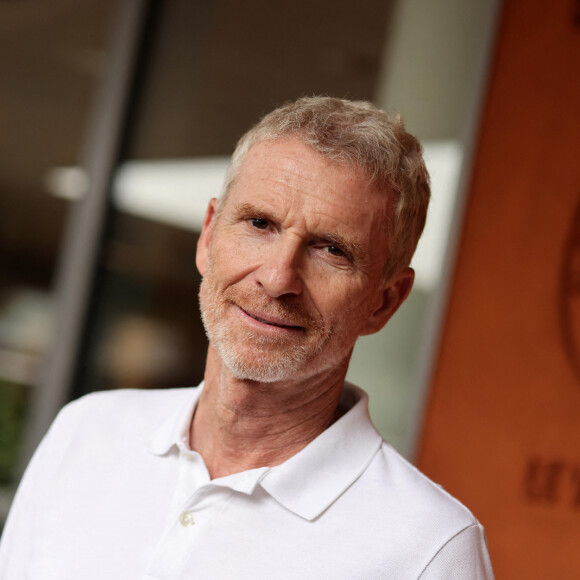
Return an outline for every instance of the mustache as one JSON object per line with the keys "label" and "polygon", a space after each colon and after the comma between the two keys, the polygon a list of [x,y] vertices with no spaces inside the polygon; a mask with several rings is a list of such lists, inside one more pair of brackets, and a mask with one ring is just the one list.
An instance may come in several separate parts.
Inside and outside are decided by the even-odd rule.
{"label": "mustache", "polygon": [[255,292],[243,292],[234,288],[228,288],[225,293],[225,299],[233,303],[247,312],[255,313],[259,316],[270,317],[284,320],[284,324],[312,329],[321,329],[323,325],[318,317],[313,314],[305,305],[300,302],[295,300],[293,296],[283,296],[276,298],[272,298],[261,293]]}

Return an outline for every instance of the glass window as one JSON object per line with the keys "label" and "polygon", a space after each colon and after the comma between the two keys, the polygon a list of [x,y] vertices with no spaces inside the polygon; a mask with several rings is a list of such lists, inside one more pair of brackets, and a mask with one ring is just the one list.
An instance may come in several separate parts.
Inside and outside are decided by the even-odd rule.
{"label": "glass window", "polygon": [[40,361],[48,346],[54,304],[53,279],[68,209],[67,201],[49,194],[52,168],[77,164],[95,89],[101,80],[114,1],[90,0],[80,3],[70,0],[56,0],[52,2],[0,2],[0,160],[0,335],[0,524],[4,521],[21,465],[19,459],[33,392],[38,381]]}

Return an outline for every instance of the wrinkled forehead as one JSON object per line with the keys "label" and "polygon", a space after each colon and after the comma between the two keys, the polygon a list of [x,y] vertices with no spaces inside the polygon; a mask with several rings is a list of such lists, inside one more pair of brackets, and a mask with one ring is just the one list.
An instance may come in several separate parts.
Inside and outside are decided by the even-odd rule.
{"label": "wrinkled forehead", "polygon": [[305,180],[311,178],[314,187],[318,183],[328,182],[333,187],[338,179],[351,186],[351,196],[361,196],[361,204],[370,189],[382,192],[383,202],[390,203],[394,196],[390,187],[379,187],[367,170],[350,159],[340,157],[330,152],[321,151],[314,146],[304,142],[300,135],[290,135],[279,138],[260,141],[252,145],[243,157],[237,161],[237,165],[229,170],[227,191],[242,179],[249,182],[253,179],[269,179],[273,181],[283,180],[292,173],[301,175]]}
{"label": "wrinkled forehead", "polygon": [[375,187],[363,171],[354,166],[330,160],[296,138],[257,143],[248,153],[243,163],[238,176],[231,188],[223,207],[246,214],[252,207],[256,215],[282,223],[286,226],[301,226],[305,235],[347,235],[361,243],[380,242],[386,235],[391,196]]}
{"label": "wrinkled forehead", "polygon": [[243,189],[250,190],[257,187],[271,188],[274,193],[277,188],[291,190],[304,194],[315,193],[326,194],[330,199],[334,196],[364,203],[369,203],[370,198],[379,193],[378,197],[382,203],[387,203],[392,196],[387,191],[381,194],[363,169],[351,162],[330,158],[304,142],[299,138],[295,136],[256,143],[249,149],[238,170],[236,179],[232,186],[241,185]]}
{"label": "wrinkled forehead", "polygon": [[359,164],[345,151],[337,151],[324,146],[324,144],[307,142],[307,136],[299,132],[295,132],[286,135],[269,138],[265,137],[243,147],[235,152],[227,172],[221,197],[222,201],[227,195],[232,186],[238,179],[242,169],[246,170],[247,165],[252,165],[249,161],[260,151],[284,143],[293,143],[302,147],[305,152],[318,155],[321,161],[335,167],[349,168],[358,175],[361,179],[365,178],[368,182],[385,191],[386,196],[391,197],[391,190],[388,184],[380,184],[375,182],[375,177],[370,169]]}

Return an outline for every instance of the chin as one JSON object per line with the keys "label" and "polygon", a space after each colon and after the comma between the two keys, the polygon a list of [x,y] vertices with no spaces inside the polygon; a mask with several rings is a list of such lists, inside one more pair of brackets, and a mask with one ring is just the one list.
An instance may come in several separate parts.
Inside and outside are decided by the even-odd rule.
{"label": "chin", "polygon": [[266,383],[280,382],[296,378],[303,373],[307,366],[306,361],[307,357],[305,352],[295,353],[268,353],[260,352],[260,349],[256,349],[251,353],[242,353],[235,349],[219,343],[214,345],[225,367],[238,379]]}

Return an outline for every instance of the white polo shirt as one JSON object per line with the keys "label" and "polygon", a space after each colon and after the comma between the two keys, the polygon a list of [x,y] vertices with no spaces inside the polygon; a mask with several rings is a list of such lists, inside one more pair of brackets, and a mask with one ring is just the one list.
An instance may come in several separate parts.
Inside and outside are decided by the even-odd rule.
{"label": "white polo shirt", "polygon": [[201,455],[188,449],[188,429],[201,387],[158,391],[116,391],[91,394],[63,408],[35,455],[17,493],[0,546],[0,579],[5,580],[57,580],[330,579],[334,580],[411,579],[493,579],[482,527],[466,508],[419,472],[385,443],[369,421],[366,393],[346,384],[341,403],[350,411],[297,454],[280,466],[257,468],[211,481]]}

